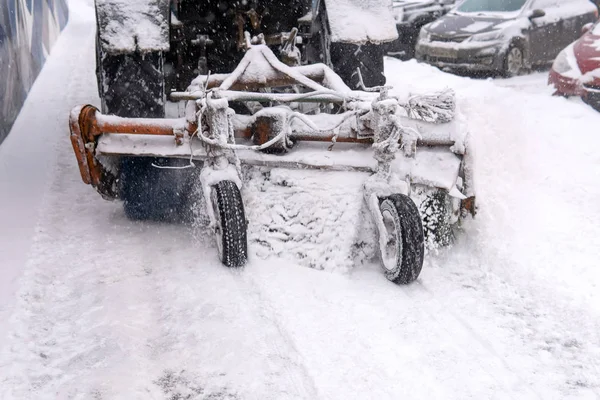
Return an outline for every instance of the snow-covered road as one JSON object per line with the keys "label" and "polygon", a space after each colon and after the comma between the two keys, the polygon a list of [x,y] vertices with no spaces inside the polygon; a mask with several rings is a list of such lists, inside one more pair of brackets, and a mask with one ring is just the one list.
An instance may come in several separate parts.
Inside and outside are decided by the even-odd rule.
{"label": "snow-covered road", "polygon": [[453,87],[475,142],[479,215],[467,224],[456,244],[428,257],[420,279],[403,288],[389,283],[373,264],[359,266],[347,273],[318,271],[275,258],[265,262],[256,257],[243,271],[228,270],[219,263],[211,240],[179,225],[131,222],[125,218],[120,204],[107,202],[81,182],[68,137],[66,116],[73,105],[98,102],[94,72],[94,18],[90,0],[71,0],[71,21],[49,59],[9,137],[0,148],[0,399],[577,399],[600,399],[600,136],[600,114],[578,101],[551,97],[543,73],[506,80],[475,80],[446,74],[428,66],[389,59],[385,67],[389,83],[420,91]]}

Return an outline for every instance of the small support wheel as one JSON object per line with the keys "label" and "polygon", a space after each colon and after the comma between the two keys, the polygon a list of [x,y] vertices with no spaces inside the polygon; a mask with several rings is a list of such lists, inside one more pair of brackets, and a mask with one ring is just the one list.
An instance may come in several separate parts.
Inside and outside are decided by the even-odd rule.
{"label": "small support wheel", "polygon": [[380,228],[380,248],[383,267],[387,279],[398,284],[408,284],[416,280],[422,269],[424,257],[424,233],[421,218],[417,206],[408,196],[401,194],[394,194],[380,201],[380,210],[383,224]]}
{"label": "small support wheel", "polygon": [[247,227],[241,194],[239,189],[233,181],[221,181],[211,187],[210,199],[214,214],[216,223],[215,230],[218,253],[221,261],[225,266],[234,268],[244,266],[248,260],[247,241]]}

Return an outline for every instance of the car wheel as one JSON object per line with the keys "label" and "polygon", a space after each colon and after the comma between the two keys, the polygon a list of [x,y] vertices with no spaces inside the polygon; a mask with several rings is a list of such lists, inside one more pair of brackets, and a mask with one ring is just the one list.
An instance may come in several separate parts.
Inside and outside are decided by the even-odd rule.
{"label": "car wheel", "polygon": [[599,95],[595,93],[588,93],[587,95],[582,97],[582,100],[587,104],[597,111],[600,112],[600,95]]}
{"label": "car wheel", "polygon": [[504,75],[507,77],[512,77],[521,74],[524,68],[524,53],[521,47],[517,45],[511,45],[508,50],[505,58],[504,67]]}

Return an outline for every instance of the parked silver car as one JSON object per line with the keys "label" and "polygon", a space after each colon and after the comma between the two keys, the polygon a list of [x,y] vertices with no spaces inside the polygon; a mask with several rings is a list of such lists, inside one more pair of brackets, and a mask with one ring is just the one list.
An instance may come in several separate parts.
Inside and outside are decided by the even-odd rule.
{"label": "parked silver car", "polygon": [[423,27],[416,46],[416,59],[442,68],[465,69],[476,71],[497,71],[509,76],[516,75],[533,66],[550,63],[563,48],[578,38],[584,25],[595,21],[598,16],[598,10],[590,0],[465,0],[443,17]]}

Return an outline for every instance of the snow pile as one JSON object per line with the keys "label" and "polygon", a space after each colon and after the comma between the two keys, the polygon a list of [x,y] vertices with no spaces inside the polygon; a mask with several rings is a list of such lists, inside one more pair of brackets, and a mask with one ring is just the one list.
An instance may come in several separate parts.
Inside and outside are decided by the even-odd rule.
{"label": "snow pile", "polygon": [[289,261],[316,269],[347,272],[358,260],[372,258],[374,254],[373,245],[376,238],[363,198],[362,184],[369,174],[352,172],[335,172],[253,168],[248,171],[248,178],[243,191],[246,213],[249,223],[249,242],[257,257],[262,259],[273,258]]}
{"label": "snow pile", "polygon": [[136,51],[142,52],[165,51],[169,50],[168,1],[164,0],[97,0],[96,3],[99,29],[101,33],[101,41],[103,49],[110,54],[129,53]]}
{"label": "snow pile", "polygon": [[[439,258],[429,258],[421,279],[428,285],[434,281],[443,294],[451,285],[447,280],[458,274],[463,285],[472,286],[473,294],[456,293],[445,300],[456,307],[470,310],[476,314],[464,317],[467,324],[474,324],[492,338],[494,351],[504,355],[520,353],[521,357],[506,356],[509,364],[530,381],[539,398],[583,399],[596,397],[600,387],[600,290],[600,275],[597,258],[600,248],[600,233],[597,225],[600,169],[600,157],[596,150],[600,144],[600,137],[592,127],[600,125],[600,114],[576,99],[569,100],[550,96],[552,89],[546,85],[547,73],[495,81],[483,81],[463,78],[443,73],[432,67],[414,62],[401,63],[396,60],[388,60],[390,83],[417,91],[446,84],[458,93],[457,104],[465,114],[475,147],[475,175],[477,186],[478,214],[457,237],[457,243]],[[514,333],[503,337],[501,343],[486,322],[491,316],[472,295],[487,303],[503,316],[497,327]],[[549,371],[555,378],[544,380],[542,371]],[[536,84],[535,94],[531,86],[532,82]]]}
{"label": "snow pile", "polygon": [[379,43],[391,41],[397,39],[398,35],[392,9],[392,1],[382,0],[325,0],[331,33],[332,42],[360,43]]}

